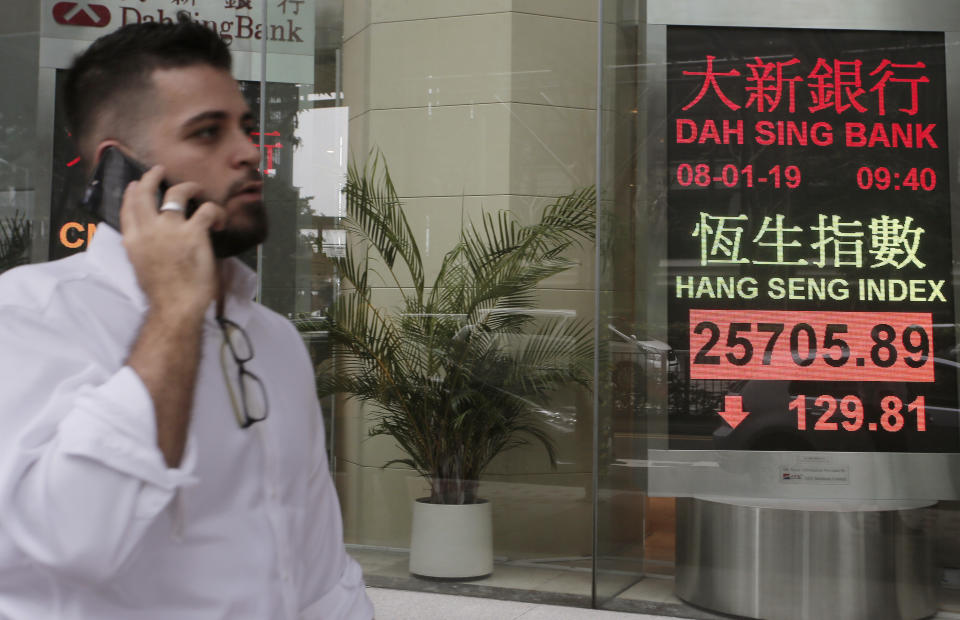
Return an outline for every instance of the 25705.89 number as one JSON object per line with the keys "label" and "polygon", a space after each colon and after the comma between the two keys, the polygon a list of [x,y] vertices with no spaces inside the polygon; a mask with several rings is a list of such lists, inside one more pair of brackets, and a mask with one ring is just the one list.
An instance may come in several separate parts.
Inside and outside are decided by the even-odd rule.
{"label": "25705.89 number", "polygon": [[[930,353],[930,339],[925,329],[918,325],[910,325],[900,333],[900,342],[895,344],[897,333],[893,326],[882,323],[873,326],[869,333],[873,343],[869,353],[870,361],[878,368],[888,368],[894,365],[898,358],[898,343],[908,353],[917,357],[904,356],[903,362],[911,368],[919,368],[926,363]],[[801,322],[794,324],[789,333],[790,355],[796,366],[807,367],[814,363],[818,355],[818,341],[815,329],[810,324]],[[839,336],[848,332],[846,324],[828,323],[824,331],[820,355],[826,364],[836,368],[844,366],[851,359],[851,349],[847,341]],[[738,355],[733,349],[725,354],[726,361],[736,366],[746,366],[752,361],[754,353],[753,340],[741,334],[753,332],[754,325],[750,323],[731,322],[727,333],[726,346],[731,349],[739,346],[743,351]],[[693,330],[696,335],[708,333],[708,339],[695,356],[694,363],[705,365],[721,365],[721,356],[710,354],[721,338],[721,327],[712,321],[700,321]],[[763,351],[761,365],[771,365],[775,348],[786,327],[783,323],[757,323],[756,334],[768,334]]]}
{"label": "25705.89 number", "polygon": [[929,382],[934,380],[932,357],[934,348],[931,313],[890,312],[724,310],[690,309],[689,330],[691,378],[718,379],[800,380]]}

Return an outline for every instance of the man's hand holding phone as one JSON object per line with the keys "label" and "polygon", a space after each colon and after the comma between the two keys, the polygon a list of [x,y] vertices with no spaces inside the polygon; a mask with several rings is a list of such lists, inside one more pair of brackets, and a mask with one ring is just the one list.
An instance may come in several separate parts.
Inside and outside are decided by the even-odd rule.
{"label": "man's hand holding phone", "polygon": [[[183,211],[168,210],[161,212],[157,203],[158,192],[164,173],[162,166],[154,166],[143,175],[140,180],[131,182],[124,192],[120,218],[123,242],[140,284],[153,310],[169,310],[178,314],[201,315],[217,295],[218,287],[217,267],[210,240],[210,231],[220,229],[225,223],[225,213],[222,207],[212,202],[204,202],[188,219]],[[185,205],[201,192],[200,184],[185,181],[171,187],[164,194],[163,201]]]}
{"label": "man's hand holding phone", "polygon": [[[158,192],[165,169],[156,165],[126,187],[119,215],[124,246],[149,305],[145,320],[127,362],[142,380],[154,403],[158,445],[169,467],[178,467],[183,457],[189,425],[200,352],[204,312],[219,293],[219,275],[209,233],[225,225],[225,213],[222,207],[212,202],[204,202],[188,219],[182,211],[171,210],[159,211]],[[191,181],[169,187],[162,200],[184,205],[201,191],[201,186]]]}

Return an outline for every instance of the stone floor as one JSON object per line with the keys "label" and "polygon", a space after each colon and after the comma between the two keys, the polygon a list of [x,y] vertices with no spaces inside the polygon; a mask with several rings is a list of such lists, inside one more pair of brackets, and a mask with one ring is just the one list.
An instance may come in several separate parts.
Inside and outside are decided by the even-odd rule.
{"label": "stone floor", "polygon": [[[363,567],[366,581],[376,608],[378,620],[435,620],[453,618],[468,620],[510,620],[521,617],[526,620],[598,618],[633,620],[679,618],[698,620],[729,620],[730,616],[720,616],[686,604],[674,595],[673,579],[667,575],[647,577],[622,590],[603,611],[590,609],[592,581],[589,559],[570,558],[558,561],[497,561],[493,574],[485,579],[472,581],[438,581],[418,579],[409,575],[407,551],[349,546],[348,551]],[[942,610],[934,616],[935,620],[960,620],[960,589],[941,589]]]}
{"label": "stone floor", "polygon": [[[499,600],[531,605],[562,606],[588,611],[591,606],[592,573],[590,560],[573,558],[549,561],[497,561],[493,575],[483,579],[471,581],[439,581],[418,579],[411,576],[408,569],[408,554],[404,551],[348,546],[349,552],[363,567],[367,585],[377,589],[398,590]],[[628,613],[629,618],[645,617],[637,614],[651,614],[657,617],[678,617],[702,620],[714,620],[721,617],[687,605],[673,595],[673,578],[655,576],[646,578],[621,591],[610,607],[615,611]]]}
{"label": "stone floor", "polygon": [[494,620],[623,620],[663,620],[663,616],[641,615],[630,613],[603,611],[571,607],[473,597],[377,588],[368,588],[368,593],[374,604],[377,620]]}

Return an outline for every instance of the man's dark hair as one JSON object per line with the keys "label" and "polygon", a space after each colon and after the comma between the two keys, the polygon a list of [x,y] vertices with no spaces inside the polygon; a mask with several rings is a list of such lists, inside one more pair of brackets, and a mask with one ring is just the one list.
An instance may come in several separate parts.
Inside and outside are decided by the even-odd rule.
{"label": "man's dark hair", "polygon": [[63,94],[64,108],[68,127],[81,151],[85,140],[94,129],[100,113],[129,113],[124,104],[125,95],[147,94],[150,89],[150,76],[154,70],[178,68],[202,64],[229,71],[231,67],[231,56],[226,43],[212,30],[201,24],[191,21],[188,14],[181,11],[176,22],[129,24],[97,40],[85,51],[76,57],[65,78]]}

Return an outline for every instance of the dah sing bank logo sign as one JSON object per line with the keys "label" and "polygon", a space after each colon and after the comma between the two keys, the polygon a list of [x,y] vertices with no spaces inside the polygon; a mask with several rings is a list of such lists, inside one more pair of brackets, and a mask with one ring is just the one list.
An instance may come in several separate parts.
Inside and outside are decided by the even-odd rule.
{"label": "dah sing bank logo sign", "polygon": [[105,27],[111,22],[111,16],[109,8],[104,5],[86,2],[71,2],[65,1],[54,4],[52,11],[54,20],[59,24],[71,26],[96,27]]}
{"label": "dah sing bank logo sign", "polygon": [[[308,80],[313,74],[315,0],[41,0],[44,6],[41,33],[44,38],[51,38],[92,41],[107,32],[131,23],[151,22],[173,24],[180,12],[187,13],[192,20],[216,32],[236,52],[259,52],[265,40],[270,42],[270,54],[293,54],[305,58],[295,66]],[[266,20],[261,9],[266,9]],[[286,67],[287,75],[293,69]],[[0,0],[1,6],[7,0]]]}

